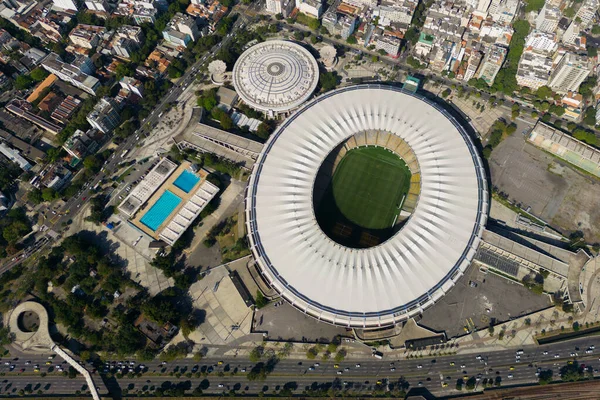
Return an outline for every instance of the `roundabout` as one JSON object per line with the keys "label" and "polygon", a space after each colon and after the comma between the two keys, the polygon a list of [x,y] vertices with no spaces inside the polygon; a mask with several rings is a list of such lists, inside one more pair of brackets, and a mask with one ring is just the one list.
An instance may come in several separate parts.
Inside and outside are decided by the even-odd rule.
{"label": "roundabout", "polygon": [[[467,269],[480,242],[488,211],[488,195],[485,174],[479,154],[465,130],[452,116],[426,98],[391,87],[376,85],[364,85],[341,89],[319,97],[298,110],[269,138],[253,170],[246,199],[247,225],[250,245],[259,270],[267,282],[294,307],[322,321],[349,327],[376,327],[392,325],[418,314],[441,298]],[[319,215],[331,186],[334,192],[340,171],[350,178],[342,190],[345,194],[333,194],[334,203],[349,222],[337,217],[327,226]],[[346,157],[364,149],[378,149],[374,160],[360,161],[347,172]],[[361,196],[366,199],[357,207]],[[373,212],[377,206],[383,211]],[[348,213],[348,206],[355,208]]]}

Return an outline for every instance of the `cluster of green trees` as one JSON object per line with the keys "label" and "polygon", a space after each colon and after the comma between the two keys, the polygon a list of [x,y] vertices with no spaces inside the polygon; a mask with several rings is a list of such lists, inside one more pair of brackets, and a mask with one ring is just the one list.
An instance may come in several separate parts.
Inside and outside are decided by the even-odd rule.
{"label": "cluster of green trees", "polygon": [[[146,347],[146,339],[132,323],[141,314],[159,324],[170,322],[181,326],[190,323],[192,314],[191,301],[184,292],[176,288],[170,288],[151,298],[138,284],[132,281],[122,268],[110,259],[99,246],[98,239],[80,234],[66,238],[60,246],[54,247],[49,255],[40,259],[32,283],[31,290],[50,311],[51,319],[68,327],[69,334],[83,343],[92,351],[106,351],[115,352],[121,355],[131,355],[136,353],[145,358],[154,356],[153,351]],[[95,330],[84,324],[84,317],[98,321],[107,317],[116,328]],[[116,290],[123,294],[129,288],[136,292],[125,304],[115,306],[113,294]],[[64,299],[60,299],[46,289],[51,281],[54,287],[61,287],[68,296]],[[79,285],[79,290],[70,291],[75,285]]]}
{"label": "cluster of green trees", "polygon": [[544,279],[543,274],[537,273],[535,274],[529,274],[523,277],[522,280],[523,285],[533,292],[537,294],[542,294],[544,290]]}
{"label": "cluster of green trees", "polygon": [[9,255],[15,254],[22,247],[16,244],[23,238],[23,236],[31,232],[31,223],[25,212],[24,208],[11,208],[0,220],[0,230],[2,234],[0,237],[0,258],[3,258]]}
{"label": "cluster of green trees", "polygon": [[492,86],[492,90],[496,92],[502,92],[509,95],[519,88],[518,87],[516,76],[519,61],[522,55],[524,48],[526,36],[529,34],[530,26],[528,22],[524,20],[516,20],[513,25],[514,33],[510,42],[506,61],[498,73]]}
{"label": "cluster of green trees", "polygon": [[319,79],[319,83],[321,87],[321,92],[326,92],[335,89],[341,81],[341,77],[334,71],[329,72],[321,72]]}
{"label": "cluster of green trees", "polygon": [[44,80],[49,74],[41,67],[37,67],[28,74],[18,75],[15,81],[15,88],[20,90],[27,89]]}
{"label": "cluster of green trees", "polygon": [[429,9],[435,0],[427,0],[419,2],[419,3],[414,13],[412,18],[411,25],[405,34],[404,39],[408,42],[412,44],[416,44],[419,38],[421,30],[424,24],[426,17],[426,10]]}
{"label": "cluster of green trees", "polygon": [[505,135],[510,135],[516,131],[516,124],[512,123],[508,124],[502,120],[499,119],[494,123],[490,129],[490,133],[487,144],[483,150],[483,155],[486,159],[490,157],[493,149],[500,143]]}
{"label": "cluster of green trees", "polygon": [[410,66],[416,69],[421,69],[426,68],[426,65],[421,63],[421,62],[414,57],[413,56],[409,56],[406,61],[408,64]]}

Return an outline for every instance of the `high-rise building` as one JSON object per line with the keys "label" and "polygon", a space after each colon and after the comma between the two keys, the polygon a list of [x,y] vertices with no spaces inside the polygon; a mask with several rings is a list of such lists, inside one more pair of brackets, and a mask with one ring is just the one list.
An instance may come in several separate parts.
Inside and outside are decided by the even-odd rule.
{"label": "high-rise building", "polygon": [[107,30],[101,26],[88,25],[84,24],[78,24],[69,34],[69,38],[73,45],[82,48],[91,49],[96,47],[100,39],[100,35],[104,33]]}
{"label": "high-rise building", "polygon": [[296,0],[296,6],[300,12],[309,16],[316,18],[321,18],[323,11],[323,0]]}
{"label": "high-rise building", "polygon": [[196,18],[186,14],[176,13],[163,32],[163,38],[167,41],[177,45],[186,46],[190,41],[193,42],[200,38],[201,34],[197,24]]}
{"label": "high-rise building", "polygon": [[91,11],[100,12],[105,12],[105,13],[110,11],[110,7],[109,3],[105,0],[86,0],[85,3],[86,7]]}
{"label": "high-rise building", "polygon": [[558,93],[566,93],[570,91],[577,92],[580,85],[587,77],[590,73],[592,68],[589,59],[585,56],[580,56],[573,53],[565,53],[556,66],[551,74],[548,86]]}
{"label": "high-rise building", "polygon": [[537,30],[548,33],[554,33],[558,26],[559,22],[561,18],[561,13],[559,9],[551,7],[546,3],[540,11],[538,15],[535,20],[535,25]]}
{"label": "high-rise building", "polygon": [[542,86],[547,85],[552,69],[552,59],[543,54],[538,53],[531,51],[525,51],[522,56],[519,62],[516,78],[518,85],[531,88],[532,90],[536,90]]}
{"label": "high-rise building", "polygon": [[100,83],[98,79],[90,75],[94,72],[95,68],[93,63],[89,57],[78,55],[75,60],[71,64],[64,63],[60,57],[55,53],[50,53],[44,60],[41,65],[45,69],[49,72],[55,74],[58,78],[71,84],[76,87],[93,95],[100,86]]}
{"label": "high-rise building", "polygon": [[144,39],[143,31],[140,27],[127,25],[123,25],[118,28],[113,39],[112,48],[114,54],[120,57],[129,59],[131,57],[131,53],[135,51],[140,47]]}
{"label": "high-rise building", "polygon": [[483,57],[479,51],[473,51],[471,55],[468,60],[467,66],[464,75],[463,80],[467,82],[474,77],[480,64]]}
{"label": "high-rise building", "polygon": [[113,99],[104,96],[94,107],[94,109],[88,114],[86,118],[90,125],[105,134],[109,133],[119,125],[120,121],[120,117],[117,104]]}
{"label": "high-rise building", "polygon": [[551,54],[555,52],[558,46],[556,34],[552,33],[547,33],[537,30],[533,30],[526,38],[525,48],[529,50],[549,54]]}
{"label": "high-rise building", "polygon": [[488,9],[488,13],[492,18],[495,22],[506,25],[510,24],[513,20],[517,11],[519,4],[519,0],[492,0]]}
{"label": "high-rise building", "polygon": [[65,10],[69,10],[78,11],[78,7],[75,0],[53,0],[53,4],[57,7]]}
{"label": "high-rise building", "polygon": [[496,76],[500,69],[506,57],[507,49],[503,47],[492,45],[488,49],[478,71],[477,77],[484,80],[488,85],[492,85]]}
{"label": "high-rise building", "polygon": [[265,8],[267,12],[274,14],[278,14],[282,13],[283,9],[283,0],[266,0]]}
{"label": "high-rise building", "polygon": [[579,23],[581,27],[585,29],[590,25],[594,18],[598,10],[599,6],[599,0],[585,0],[581,5],[576,14],[575,17],[576,20],[579,19]]}

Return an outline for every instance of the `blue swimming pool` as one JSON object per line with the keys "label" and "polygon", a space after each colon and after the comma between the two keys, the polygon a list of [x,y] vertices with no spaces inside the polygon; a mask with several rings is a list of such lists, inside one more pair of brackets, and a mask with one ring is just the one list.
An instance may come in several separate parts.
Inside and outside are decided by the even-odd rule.
{"label": "blue swimming pool", "polygon": [[176,179],[173,184],[180,189],[187,193],[189,193],[193,188],[201,179],[195,174],[185,169]]}
{"label": "blue swimming pool", "polygon": [[156,202],[144,215],[139,221],[155,232],[165,220],[181,202],[181,198],[167,190],[161,196]]}

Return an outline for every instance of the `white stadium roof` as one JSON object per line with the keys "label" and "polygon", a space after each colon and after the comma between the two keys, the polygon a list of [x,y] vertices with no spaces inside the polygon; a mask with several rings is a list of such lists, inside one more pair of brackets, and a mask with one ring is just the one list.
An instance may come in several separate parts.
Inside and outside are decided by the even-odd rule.
{"label": "white stadium roof", "polygon": [[280,40],[271,40],[254,45],[244,52],[238,59],[233,70],[233,84],[239,96],[246,104],[260,111],[279,113],[288,111],[297,107],[307,100],[312,94],[316,87],[319,79],[319,72],[318,65],[314,57],[305,49],[296,43]]}
{"label": "white stadium roof", "polygon": [[[485,172],[478,154],[468,135],[455,119],[439,107],[423,97],[396,88],[377,85],[362,85],[342,89],[323,95],[302,107],[271,136],[254,167],[248,188],[246,213],[250,244],[260,271],[268,282],[288,301],[303,312],[324,321],[345,326],[366,327],[383,326],[399,322],[420,312],[445,294],[468,267],[478,247],[487,217],[488,197]],[[419,199],[413,214],[400,231],[386,241],[374,247],[362,249],[344,247],[331,239],[320,229],[315,217],[312,194],[317,173],[324,160],[334,148],[356,133],[368,130],[382,130],[399,136],[412,148],[419,164],[421,176],[421,189]]]}

